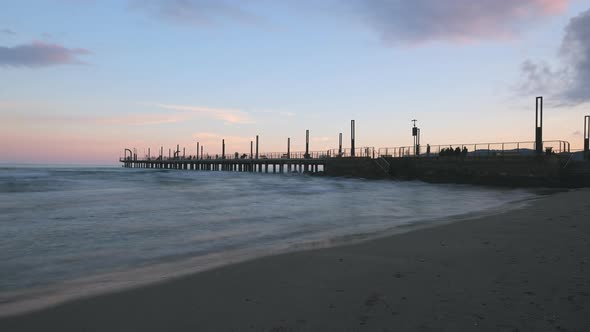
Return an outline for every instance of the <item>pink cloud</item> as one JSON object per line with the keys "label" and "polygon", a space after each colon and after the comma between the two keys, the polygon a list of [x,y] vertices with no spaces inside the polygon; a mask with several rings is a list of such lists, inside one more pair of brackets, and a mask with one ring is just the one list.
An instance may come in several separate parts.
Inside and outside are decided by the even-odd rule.
{"label": "pink cloud", "polygon": [[152,106],[164,109],[179,111],[186,111],[215,119],[221,120],[230,123],[238,123],[245,124],[254,122],[249,113],[239,109],[221,108],[214,108],[202,106],[181,105],[165,104],[156,104]]}
{"label": "pink cloud", "polygon": [[544,13],[548,15],[564,13],[568,6],[568,0],[538,0],[539,5],[540,5],[543,10]]}
{"label": "pink cloud", "polygon": [[89,50],[81,48],[67,48],[61,45],[53,43],[47,43],[40,41],[33,41],[32,43],[10,47],[0,46],[0,66],[19,67],[44,67],[57,65],[78,64],[85,64],[79,57],[90,54]]}

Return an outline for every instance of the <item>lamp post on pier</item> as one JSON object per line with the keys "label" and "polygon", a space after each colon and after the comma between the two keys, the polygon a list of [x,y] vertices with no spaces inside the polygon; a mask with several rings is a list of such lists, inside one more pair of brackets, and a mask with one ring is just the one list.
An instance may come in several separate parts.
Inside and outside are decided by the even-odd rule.
{"label": "lamp post on pier", "polygon": [[584,154],[586,158],[586,159],[590,159],[590,115],[586,115],[584,119]]}
{"label": "lamp post on pier", "polygon": [[414,122],[413,123],[412,131],[412,135],[414,139],[414,154],[415,156],[419,156],[420,154],[420,127],[419,129],[416,125],[417,120],[415,119],[414,119],[410,121]]}
{"label": "lamp post on pier", "polygon": [[536,97],[536,106],[535,129],[535,150],[538,155],[541,155],[543,152],[543,140],[542,136],[543,122],[543,98],[543,96]]}
{"label": "lamp post on pier", "polygon": [[351,120],[351,150],[350,155],[351,157],[355,157],[355,120]]}

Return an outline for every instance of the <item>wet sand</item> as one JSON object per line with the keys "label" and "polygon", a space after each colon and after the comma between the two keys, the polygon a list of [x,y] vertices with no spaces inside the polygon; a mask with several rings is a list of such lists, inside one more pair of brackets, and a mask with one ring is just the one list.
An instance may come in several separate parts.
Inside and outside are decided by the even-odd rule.
{"label": "wet sand", "polygon": [[0,331],[452,331],[586,331],[590,324],[590,190],[585,189],[553,194],[532,202],[528,207],[500,214],[409,232],[359,244],[273,256],[224,267],[154,285],[82,299],[32,313],[0,319]]}

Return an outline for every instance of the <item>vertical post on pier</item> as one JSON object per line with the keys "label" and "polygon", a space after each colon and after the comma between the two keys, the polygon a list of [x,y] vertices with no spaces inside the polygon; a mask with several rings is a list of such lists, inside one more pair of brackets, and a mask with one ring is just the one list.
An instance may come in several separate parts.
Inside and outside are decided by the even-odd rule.
{"label": "vertical post on pier", "polygon": [[288,138],[287,151],[287,158],[290,159],[290,138]]}
{"label": "vertical post on pier", "polygon": [[421,131],[419,127],[418,129],[417,138],[416,153],[419,157],[420,154],[421,146],[420,138],[421,140]]}
{"label": "vertical post on pier", "polygon": [[256,150],[255,159],[258,159],[259,157],[259,137],[260,136],[256,135]]}
{"label": "vertical post on pier", "polygon": [[341,157],[342,155],[342,141],[343,137],[342,133],[339,133],[339,144],[338,157]]}
{"label": "vertical post on pier", "polygon": [[160,160],[164,159],[163,158],[163,146],[161,146],[160,153]]}
{"label": "vertical post on pier", "polygon": [[253,159],[253,141],[251,141],[250,148],[250,159]]}
{"label": "vertical post on pier", "polygon": [[152,148],[148,148],[148,160],[151,159],[151,150],[150,149]]}
{"label": "vertical post on pier", "polygon": [[414,142],[414,154],[415,156],[419,156],[420,152],[420,131],[418,127],[416,125],[416,119],[412,119],[414,120],[410,120],[413,122],[412,133],[413,138]]}
{"label": "vertical post on pier", "polygon": [[304,157],[305,159],[306,157],[306,159],[310,157],[309,152],[309,130],[306,130],[306,151]]}
{"label": "vertical post on pier", "polygon": [[225,159],[225,141],[226,140],[222,139],[222,159]]}
{"label": "vertical post on pier", "polygon": [[178,144],[177,147],[177,148],[174,154],[174,157],[177,158],[179,157],[179,151],[180,153],[179,146]]}
{"label": "vertical post on pier", "polygon": [[199,148],[200,143],[198,142],[197,142],[196,157],[197,161],[199,158],[199,150],[200,146]]}
{"label": "vertical post on pier", "polygon": [[171,150],[169,147],[169,158],[168,159],[172,158],[171,157]]}
{"label": "vertical post on pier", "polygon": [[586,157],[586,158],[590,158],[590,115],[586,115],[584,119],[584,153]]}
{"label": "vertical post on pier", "polygon": [[536,106],[535,129],[535,149],[537,154],[541,155],[543,152],[543,141],[542,137],[543,121],[543,97],[536,97]]}
{"label": "vertical post on pier", "polygon": [[186,148],[183,147],[183,159],[185,159],[185,154],[186,150],[185,152]]}
{"label": "vertical post on pier", "polygon": [[355,120],[351,120],[351,151],[350,155],[351,157],[355,157]]}

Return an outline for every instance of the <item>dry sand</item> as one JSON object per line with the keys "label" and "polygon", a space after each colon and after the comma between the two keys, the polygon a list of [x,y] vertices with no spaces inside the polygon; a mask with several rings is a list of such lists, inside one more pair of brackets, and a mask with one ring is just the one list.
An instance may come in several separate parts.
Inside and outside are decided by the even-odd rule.
{"label": "dry sand", "polygon": [[586,331],[590,330],[590,190],[584,189],[546,196],[531,203],[529,207],[496,215],[418,230],[360,244],[274,256],[237,264],[159,284],[75,301],[33,313],[0,319],[0,331]]}

